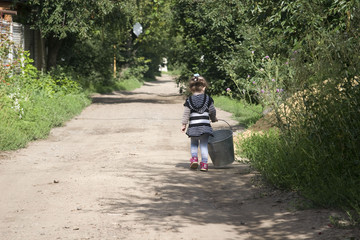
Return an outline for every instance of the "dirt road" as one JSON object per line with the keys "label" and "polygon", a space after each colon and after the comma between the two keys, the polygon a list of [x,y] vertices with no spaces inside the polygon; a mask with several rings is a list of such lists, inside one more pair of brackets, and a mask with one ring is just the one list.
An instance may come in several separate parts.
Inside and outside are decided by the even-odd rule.
{"label": "dirt road", "polygon": [[[173,80],[167,75],[155,82],[147,83],[141,88],[134,91],[94,96],[94,103],[83,111],[79,116],[66,123],[64,127],[53,129],[48,139],[31,143],[27,148],[12,152],[0,152],[0,240],[97,239],[101,240],[122,239],[217,239],[344,239],[355,236],[354,230],[340,230],[332,228],[328,219],[331,212],[327,210],[315,210],[295,211],[296,199],[294,195],[260,189],[254,183],[254,173],[250,171],[248,166],[236,163],[227,169],[214,169],[211,165],[208,173],[192,171],[188,169],[189,149],[189,140],[180,130],[183,98],[177,94],[178,90]],[[226,119],[234,126],[229,113],[218,110],[218,118]],[[225,127],[220,123],[214,123],[215,128]]]}

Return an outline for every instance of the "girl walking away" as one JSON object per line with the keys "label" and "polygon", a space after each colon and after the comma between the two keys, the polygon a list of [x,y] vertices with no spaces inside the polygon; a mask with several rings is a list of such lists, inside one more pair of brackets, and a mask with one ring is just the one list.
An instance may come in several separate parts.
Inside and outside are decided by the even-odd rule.
{"label": "girl walking away", "polygon": [[190,166],[191,169],[197,169],[199,165],[198,156],[198,148],[200,144],[201,157],[200,168],[201,171],[208,171],[208,142],[209,136],[213,134],[212,128],[209,121],[214,122],[218,121],[216,117],[216,110],[214,106],[214,102],[212,98],[205,93],[205,89],[209,86],[208,85],[204,77],[203,77],[198,74],[196,74],[190,79],[189,86],[192,96],[187,98],[184,104],[184,111],[182,119],[182,125],[181,129],[184,133],[188,123],[188,127],[186,134],[190,137],[191,141],[190,149],[191,153]]}

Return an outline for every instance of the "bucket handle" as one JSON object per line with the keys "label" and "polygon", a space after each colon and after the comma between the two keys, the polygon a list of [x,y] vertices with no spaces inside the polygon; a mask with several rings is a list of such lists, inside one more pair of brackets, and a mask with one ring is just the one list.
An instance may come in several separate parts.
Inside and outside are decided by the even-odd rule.
{"label": "bucket handle", "polygon": [[222,121],[226,123],[229,127],[232,132],[233,132],[233,130],[230,124],[226,121],[222,119],[218,119],[218,121]]}

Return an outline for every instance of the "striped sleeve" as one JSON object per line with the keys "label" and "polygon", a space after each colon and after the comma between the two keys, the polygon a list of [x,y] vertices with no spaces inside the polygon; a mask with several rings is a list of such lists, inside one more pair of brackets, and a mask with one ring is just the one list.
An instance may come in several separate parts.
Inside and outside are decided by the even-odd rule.
{"label": "striped sleeve", "polygon": [[213,101],[212,97],[209,96],[209,106],[212,104],[214,104],[214,99]]}
{"label": "striped sleeve", "polygon": [[187,124],[189,120],[190,116],[190,110],[191,112],[190,108],[189,108],[185,106],[184,109],[182,120],[182,124]]}
{"label": "striped sleeve", "polygon": [[209,107],[209,115],[212,122],[214,122],[216,119],[216,110],[213,103],[211,103]]}

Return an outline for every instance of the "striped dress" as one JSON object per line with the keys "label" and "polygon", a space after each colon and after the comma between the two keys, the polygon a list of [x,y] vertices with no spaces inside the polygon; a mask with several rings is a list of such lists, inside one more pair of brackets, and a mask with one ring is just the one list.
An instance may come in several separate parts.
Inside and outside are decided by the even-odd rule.
{"label": "striped dress", "polygon": [[213,131],[210,124],[210,120],[216,119],[216,112],[213,99],[209,96],[205,94],[201,94],[199,95],[194,95],[190,97],[185,101],[184,106],[185,107],[184,112],[182,123],[185,124],[189,123],[189,125],[186,134],[190,137],[197,137],[207,133],[208,134],[212,135]]}

